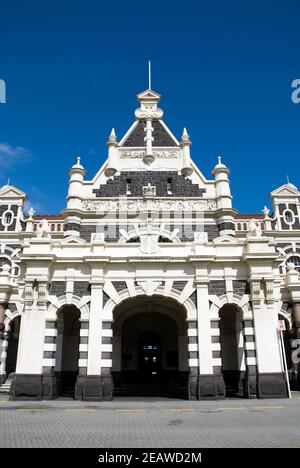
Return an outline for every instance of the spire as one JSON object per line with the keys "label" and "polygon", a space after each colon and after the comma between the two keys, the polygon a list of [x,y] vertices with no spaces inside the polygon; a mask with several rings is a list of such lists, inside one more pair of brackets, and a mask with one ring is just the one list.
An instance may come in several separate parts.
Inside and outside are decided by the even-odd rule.
{"label": "spire", "polygon": [[108,144],[112,143],[116,143],[117,145],[117,139],[116,135],[115,130],[116,129],[112,128],[111,132],[108,138],[108,142],[107,142]]}
{"label": "spire", "polygon": [[148,84],[148,89],[151,90],[151,60],[149,60],[148,63],[148,80],[149,86]]}
{"label": "spire", "polygon": [[77,156],[76,159],[77,160],[76,164],[72,166],[72,169],[79,169],[84,170],[84,169],[81,163],[81,157],[79,156]]}
{"label": "spire", "polygon": [[182,135],[182,141],[184,141],[189,140],[189,136],[187,131],[185,127],[184,127]]}
{"label": "spire", "polygon": [[191,142],[187,131],[184,127],[183,131],[180,144],[182,149],[183,159],[183,167],[181,170],[181,172],[184,177],[188,176],[192,174],[193,170],[191,166],[190,154],[190,150]]}
{"label": "spire", "polygon": [[107,177],[111,177],[117,172],[116,165],[116,148],[118,145],[117,137],[116,136],[115,130],[113,127],[107,141],[108,151],[108,164],[105,170],[105,174]]}
{"label": "spire", "polygon": [[295,190],[298,190],[296,186],[292,183],[290,182],[289,175],[287,175],[287,186]]}
{"label": "spire", "polygon": [[225,169],[227,170],[226,164],[225,166],[222,162],[222,158],[219,154],[219,156],[217,156],[218,163],[216,165],[213,172],[217,169]]}

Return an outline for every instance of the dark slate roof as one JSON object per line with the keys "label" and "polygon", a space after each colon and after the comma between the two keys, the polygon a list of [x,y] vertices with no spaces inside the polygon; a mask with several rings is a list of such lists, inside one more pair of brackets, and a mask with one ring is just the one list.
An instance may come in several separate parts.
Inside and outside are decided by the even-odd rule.
{"label": "dark slate roof", "polygon": [[[177,146],[176,143],[170,136],[166,130],[158,120],[152,120],[153,134],[153,147],[168,147]],[[144,130],[146,126],[146,121],[141,120],[132,132],[128,137],[123,144],[124,147],[145,147],[145,142],[144,137],[145,139],[146,134]]]}
{"label": "dark slate roof", "polygon": [[[128,179],[130,180],[131,192],[131,196],[136,197],[142,197],[143,195],[142,187],[146,186],[150,183],[152,186],[156,186],[156,196],[161,197],[202,197],[206,190],[201,188],[196,184],[193,184],[191,180],[185,178],[177,173],[177,171],[170,171],[166,172],[162,171],[150,171],[146,172],[136,171],[122,171],[119,176],[115,176],[97,189],[93,190],[97,197],[116,197],[126,195],[126,187]],[[170,178],[171,179],[172,195],[167,193],[167,184]]]}

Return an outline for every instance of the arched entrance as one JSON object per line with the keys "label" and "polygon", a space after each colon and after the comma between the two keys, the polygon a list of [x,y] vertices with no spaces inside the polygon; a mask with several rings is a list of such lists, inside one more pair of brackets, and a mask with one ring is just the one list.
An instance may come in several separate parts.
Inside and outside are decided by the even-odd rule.
{"label": "arched entrance", "polygon": [[222,364],[222,373],[225,385],[226,393],[226,397],[238,397],[243,396],[243,388],[242,383],[245,373],[245,364],[244,341],[243,335],[242,312],[235,304],[226,304],[219,311],[220,320],[219,324],[220,330],[221,358]]}
{"label": "arched entrance", "polygon": [[8,378],[10,374],[16,371],[17,358],[19,339],[21,317],[19,316],[13,319],[9,324],[9,329],[7,335],[7,347],[6,360],[5,369],[6,375]]}
{"label": "arched entrance", "polygon": [[67,305],[58,311],[57,316],[57,335],[56,358],[55,366],[56,386],[57,396],[75,397],[75,387],[78,374],[79,345],[80,339],[80,312],[74,305]]}
{"label": "arched entrance", "polygon": [[186,316],[185,309],[170,298],[152,297],[139,297],[127,300],[120,304],[114,311],[113,333],[113,357],[112,372],[115,390],[115,396],[126,395],[184,397],[186,393],[188,374],[188,356]]}

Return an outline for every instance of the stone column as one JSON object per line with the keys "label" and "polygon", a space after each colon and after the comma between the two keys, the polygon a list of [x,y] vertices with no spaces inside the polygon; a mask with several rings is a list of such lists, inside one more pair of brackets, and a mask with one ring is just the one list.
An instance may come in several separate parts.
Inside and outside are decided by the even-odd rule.
{"label": "stone column", "polygon": [[[300,302],[295,302],[293,303],[292,324],[292,341],[295,340],[300,340]],[[300,367],[299,363],[295,362],[293,362],[293,368],[291,377],[292,383],[293,388],[298,390],[300,387]],[[296,348],[292,348],[293,350]]]}
{"label": "stone column", "polygon": [[38,296],[35,301],[32,294],[33,286],[33,282],[28,280],[25,289],[25,310],[21,322],[19,341],[17,364],[16,373],[14,377],[12,388],[12,399],[41,399],[43,392],[42,372],[43,364],[44,341],[45,331],[45,311],[44,302],[38,306]]}
{"label": "stone column", "polygon": [[1,303],[0,306],[0,339],[1,339],[4,333],[5,326],[4,324],[5,316],[5,312],[7,305],[6,303]]}
{"label": "stone column", "polygon": [[280,351],[280,347],[277,328],[278,318],[274,303],[266,304],[260,296],[261,289],[261,285],[260,281],[252,281],[253,316],[254,320],[254,331],[256,347],[256,355],[258,374],[258,398],[278,398],[287,397],[287,387],[281,361]]}
{"label": "stone column", "polygon": [[4,382],[6,377],[5,367],[6,361],[6,356],[7,342],[7,338],[5,334],[5,323],[4,325],[5,317],[5,312],[7,305],[6,303],[0,303],[0,384]]}
{"label": "stone column", "polygon": [[198,384],[199,370],[198,351],[192,351],[193,347],[192,347],[194,343],[198,349],[198,333],[197,321],[188,321],[187,325],[188,325],[187,331],[188,337],[188,362],[189,366],[188,389],[188,400],[194,400],[198,399]]}
{"label": "stone column", "polygon": [[0,385],[5,382],[6,378],[6,363],[7,353],[8,341],[8,337],[6,332],[5,331],[0,339]]}
{"label": "stone column", "polygon": [[100,277],[91,281],[91,295],[89,321],[87,351],[87,374],[78,376],[77,383],[76,399],[82,398],[87,401],[98,401],[102,400],[101,360],[102,319],[103,297],[103,281]]}
{"label": "stone column", "polygon": [[213,398],[219,398],[224,396],[224,384],[222,375],[214,375],[213,362],[213,352],[210,321],[209,308],[208,283],[197,283],[197,307],[198,341],[199,363],[198,394],[198,399]]}

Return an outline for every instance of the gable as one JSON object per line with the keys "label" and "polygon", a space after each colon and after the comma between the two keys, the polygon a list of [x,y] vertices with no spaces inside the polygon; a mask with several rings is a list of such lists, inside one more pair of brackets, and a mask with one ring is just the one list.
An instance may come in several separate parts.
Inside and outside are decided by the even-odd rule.
{"label": "gable", "polygon": [[[164,127],[159,120],[152,120],[153,134],[153,141],[152,143],[153,147],[172,147],[177,146],[177,143],[171,136]],[[127,147],[145,147],[145,134],[146,120],[140,120],[131,133],[124,141],[122,146]]]}
{"label": "gable", "polygon": [[286,184],[271,192],[270,195],[271,197],[278,196],[299,196],[299,193],[297,189],[292,187],[291,185]]}
{"label": "gable", "polygon": [[0,198],[26,198],[26,194],[20,190],[12,186],[5,186],[0,189]]}

